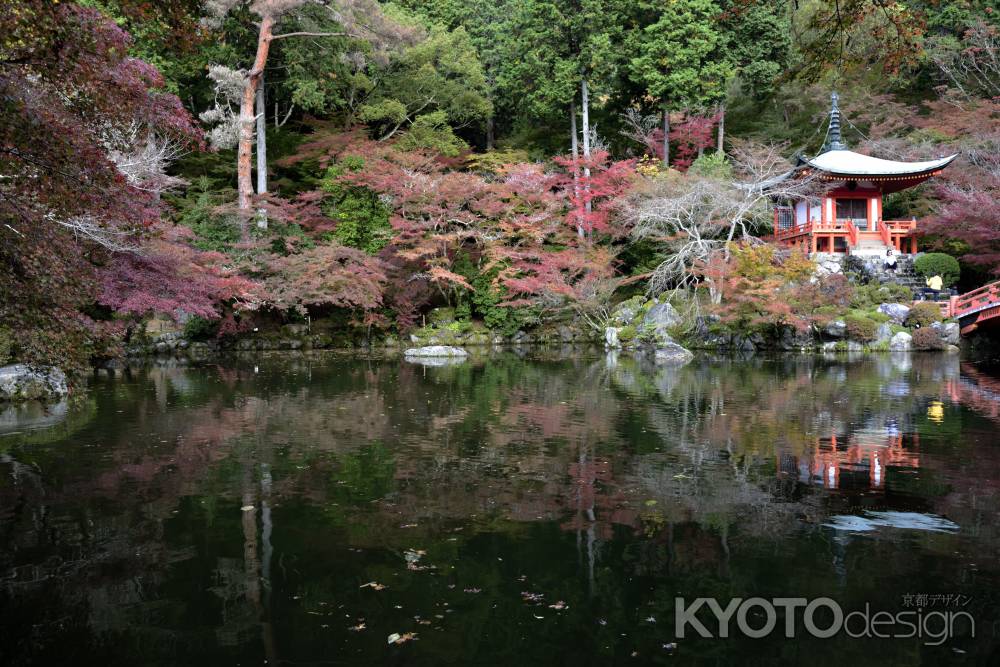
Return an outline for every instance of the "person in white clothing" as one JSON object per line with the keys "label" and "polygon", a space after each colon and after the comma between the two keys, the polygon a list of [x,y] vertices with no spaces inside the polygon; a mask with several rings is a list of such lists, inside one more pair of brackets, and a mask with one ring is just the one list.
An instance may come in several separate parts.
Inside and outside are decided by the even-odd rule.
{"label": "person in white clothing", "polygon": [[887,252],[884,264],[885,264],[885,269],[890,272],[895,272],[897,264],[897,259],[891,247]]}

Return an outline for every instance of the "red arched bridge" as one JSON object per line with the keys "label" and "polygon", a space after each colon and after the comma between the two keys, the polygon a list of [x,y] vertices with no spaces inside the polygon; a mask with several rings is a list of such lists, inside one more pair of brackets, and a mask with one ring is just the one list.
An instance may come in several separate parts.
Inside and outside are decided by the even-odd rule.
{"label": "red arched bridge", "polygon": [[943,310],[948,317],[958,320],[963,335],[968,335],[983,325],[989,323],[995,325],[1000,324],[1000,280],[967,293],[952,297]]}

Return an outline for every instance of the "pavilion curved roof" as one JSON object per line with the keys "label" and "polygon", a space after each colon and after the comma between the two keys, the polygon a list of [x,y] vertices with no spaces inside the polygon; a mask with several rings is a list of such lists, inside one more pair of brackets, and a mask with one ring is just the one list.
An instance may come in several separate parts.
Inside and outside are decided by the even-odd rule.
{"label": "pavilion curved roof", "polygon": [[833,175],[863,179],[867,177],[900,177],[930,175],[949,165],[958,154],[934,160],[914,162],[905,162],[882,159],[843,149],[829,150],[811,159],[801,158],[802,164],[817,170]]}

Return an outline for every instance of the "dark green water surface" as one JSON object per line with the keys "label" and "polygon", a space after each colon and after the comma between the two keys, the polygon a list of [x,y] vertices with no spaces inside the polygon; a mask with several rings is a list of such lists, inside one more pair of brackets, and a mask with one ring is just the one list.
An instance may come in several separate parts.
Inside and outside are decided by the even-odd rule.
{"label": "dark green water surface", "polygon": [[[699,359],[684,368],[660,368],[623,356],[576,352],[567,356],[502,354],[453,366],[427,367],[396,359],[290,356],[235,358],[200,368],[156,368],[94,379],[86,397],[45,412],[0,408],[0,663],[16,665],[443,665],[990,665],[1000,664],[1000,385],[999,373],[940,354],[856,359],[793,357],[736,361]],[[829,597],[845,610],[966,611],[976,626],[963,622],[937,647],[927,638],[808,637],[800,624],[793,639],[784,638],[784,615],[771,635],[753,640],[733,628],[728,638],[675,634],[676,598],[715,597],[724,608],[732,598]],[[715,635],[719,627],[707,607],[698,615]]]}

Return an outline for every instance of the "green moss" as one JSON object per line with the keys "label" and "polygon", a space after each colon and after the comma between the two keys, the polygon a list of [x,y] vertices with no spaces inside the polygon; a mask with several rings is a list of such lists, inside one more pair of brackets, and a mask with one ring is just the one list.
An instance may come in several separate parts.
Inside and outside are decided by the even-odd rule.
{"label": "green moss", "polygon": [[5,327],[0,327],[0,365],[4,365],[10,362],[13,357],[13,337],[11,331]]}

